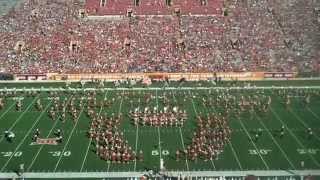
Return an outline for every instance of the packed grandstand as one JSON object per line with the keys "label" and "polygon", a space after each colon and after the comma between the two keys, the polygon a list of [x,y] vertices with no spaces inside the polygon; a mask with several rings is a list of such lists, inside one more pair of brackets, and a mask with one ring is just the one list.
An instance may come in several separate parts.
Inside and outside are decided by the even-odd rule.
{"label": "packed grandstand", "polygon": [[52,179],[64,178],[85,179],[182,179],[230,180],[312,180],[320,178],[320,1],[316,0],[0,0],[0,179],[31,179],[35,178]]}
{"label": "packed grandstand", "polygon": [[75,0],[66,1],[60,0],[26,0],[21,2],[0,18],[0,62],[1,72],[34,74],[51,72],[60,73],[158,72],[234,72],[259,71],[302,72],[319,72],[319,54],[320,50],[319,27],[319,1],[312,1],[296,0],[290,1],[262,0],[258,1],[252,0],[241,1],[237,0],[168,0],[164,1],[144,0],[89,0],[85,1]]}

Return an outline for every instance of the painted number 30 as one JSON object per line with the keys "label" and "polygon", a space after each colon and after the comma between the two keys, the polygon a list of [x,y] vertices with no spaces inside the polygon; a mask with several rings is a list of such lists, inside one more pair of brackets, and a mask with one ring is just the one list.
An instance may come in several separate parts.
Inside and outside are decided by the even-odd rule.
{"label": "painted number 30", "polygon": [[[153,156],[158,156],[159,154],[159,150],[153,150],[152,153]],[[162,155],[166,156],[169,155],[169,151],[167,150],[162,150]]]}
{"label": "painted number 30", "polygon": [[262,155],[266,155],[270,152],[272,151],[269,149],[261,149],[255,150],[257,149],[250,149],[248,150],[250,155],[257,155],[261,154]]}
{"label": "painted number 30", "polygon": [[71,151],[63,151],[65,152],[57,151],[52,151],[50,152],[49,152],[52,156],[57,157],[62,156],[60,155],[67,157],[69,157],[71,155]]}

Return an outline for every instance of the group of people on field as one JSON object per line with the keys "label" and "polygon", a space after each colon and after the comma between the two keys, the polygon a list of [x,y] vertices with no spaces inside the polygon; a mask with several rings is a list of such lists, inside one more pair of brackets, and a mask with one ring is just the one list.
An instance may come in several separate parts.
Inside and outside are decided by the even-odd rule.
{"label": "group of people on field", "polygon": [[228,124],[226,117],[220,115],[210,114],[205,115],[197,115],[197,128],[192,137],[191,142],[185,149],[176,151],[176,157],[178,161],[182,158],[186,158],[194,161],[201,159],[206,161],[209,160],[213,160],[217,158],[219,154],[223,151],[225,144],[230,141],[231,133],[231,129]]}
{"label": "group of people on field", "polygon": [[152,107],[147,107],[146,106],[144,110],[142,110],[138,107],[132,112],[130,112],[130,116],[135,126],[140,125],[145,126],[166,127],[174,127],[172,126],[178,127],[182,127],[184,124],[187,118],[187,114],[185,110],[184,111],[180,109],[179,110],[177,106],[171,107],[165,106],[162,110],[158,111],[158,107],[150,108]]}
{"label": "group of people on field", "polygon": [[109,116],[105,115],[99,115],[99,113],[94,113],[90,115],[91,120],[92,119],[89,130],[88,135],[90,139],[92,139],[93,143],[95,147],[96,154],[102,159],[114,163],[128,163],[136,160],[143,161],[143,153],[141,149],[138,154],[134,151],[125,139],[123,132],[119,129],[120,123],[122,120],[122,114]]}
{"label": "group of people on field", "polygon": [[[176,151],[176,158],[178,161],[182,159],[199,160],[215,160],[223,150],[225,145],[230,141],[232,131],[228,124],[229,119],[236,117],[241,120],[250,118],[254,120],[256,116],[263,116],[273,108],[272,106],[275,102],[280,104],[289,111],[294,106],[299,106],[309,108],[308,105],[320,97],[320,91],[313,89],[281,89],[281,88],[270,90],[261,89],[251,90],[225,88],[224,90],[214,89],[203,91],[161,92],[159,96],[135,91],[117,92],[116,97],[124,96],[125,101],[129,99],[128,105],[133,104],[132,100],[141,99],[145,98],[149,104],[141,104],[124,116],[120,111],[118,115],[107,113],[100,114],[102,108],[111,106],[116,100],[115,98],[109,98],[99,99],[100,93],[95,91],[85,92],[81,94],[66,92],[61,93],[53,92],[48,93],[48,114],[51,119],[64,121],[71,118],[76,123],[79,119],[81,113],[84,109],[91,121],[88,136],[92,141],[96,153],[101,159],[115,163],[128,163],[136,160],[143,161],[144,155],[142,150],[133,150],[126,139],[120,127],[124,117],[128,115],[134,125],[161,127],[183,127],[188,117],[183,105],[180,104],[176,99],[182,100],[185,103],[194,103],[207,113],[196,113],[196,129],[191,138],[191,142],[187,144],[185,149],[180,149]],[[45,100],[34,96],[34,106],[39,111],[43,111]],[[274,136],[283,138],[288,128],[283,124],[279,129],[275,130]],[[0,98],[0,110],[4,107],[6,100],[6,93],[10,94],[11,92],[3,92]],[[260,127],[254,134],[252,138],[255,142],[262,136],[263,131]],[[14,140],[15,135],[12,130],[5,131],[5,137],[10,141]],[[308,138],[312,138],[315,132],[313,128],[308,127],[305,132]],[[18,98],[15,101],[16,108],[21,111],[23,100]],[[60,128],[56,133],[57,140],[61,143],[63,138]],[[33,137],[33,141],[37,141],[41,132],[37,128]],[[149,105],[156,102],[162,107]],[[27,95],[30,92],[23,92]]]}

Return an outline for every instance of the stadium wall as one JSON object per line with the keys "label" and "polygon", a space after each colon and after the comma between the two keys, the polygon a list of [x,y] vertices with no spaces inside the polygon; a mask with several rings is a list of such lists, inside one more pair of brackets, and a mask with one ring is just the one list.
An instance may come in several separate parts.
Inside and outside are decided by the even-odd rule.
{"label": "stadium wall", "polygon": [[182,79],[189,81],[193,81],[208,80],[218,78],[222,80],[236,80],[249,81],[271,79],[293,79],[297,77],[297,72],[229,72],[195,73],[168,73],[156,72],[154,73],[112,73],[98,74],[94,73],[90,74],[60,74],[56,73],[40,74],[14,74],[14,80],[21,81],[19,80],[27,81],[25,80],[36,81],[51,80],[55,81],[68,80],[72,81],[91,80],[101,80],[112,81],[130,79],[146,79],[146,78],[154,80],[163,80],[167,79],[173,81],[178,81]]}
{"label": "stadium wall", "polygon": [[155,80],[162,80],[167,79],[173,81],[178,81],[182,79],[189,81],[196,81],[212,79],[216,78],[220,78],[223,80],[254,80],[273,79],[277,79],[284,78],[288,79],[295,78],[297,74],[296,72],[218,72],[216,73],[120,73],[98,74],[47,74],[47,80],[74,80],[72,81],[81,80],[105,80],[110,81],[130,79],[143,79],[147,78]]}

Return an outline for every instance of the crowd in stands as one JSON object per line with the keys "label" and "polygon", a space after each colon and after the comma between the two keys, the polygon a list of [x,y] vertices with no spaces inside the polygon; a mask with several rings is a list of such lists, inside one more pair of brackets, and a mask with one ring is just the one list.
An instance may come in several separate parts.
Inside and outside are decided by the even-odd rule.
{"label": "crowd in stands", "polygon": [[[96,20],[80,17],[79,10],[84,8],[84,3],[79,0],[66,1],[60,0],[25,0],[17,7],[10,10],[8,14],[0,17],[0,72],[21,73],[47,73],[51,72],[66,73],[153,72],[159,71],[172,72],[183,72],[276,71],[320,71],[319,21],[320,13],[316,7],[320,5],[315,1],[293,0],[288,3],[272,0],[247,0],[243,1],[235,0],[225,0],[225,13],[212,16],[194,16],[188,15],[180,16],[176,14],[158,17],[138,16],[120,18]],[[300,7],[306,11],[301,11]]]}
{"label": "crowd in stands", "polygon": [[85,7],[89,14],[101,16],[102,15],[117,15],[126,13],[128,9],[132,10],[136,15],[170,15],[177,7],[181,10],[180,14],[207,15],[221,13],[222,10],[223,0],[86,0],[86,3]]}

